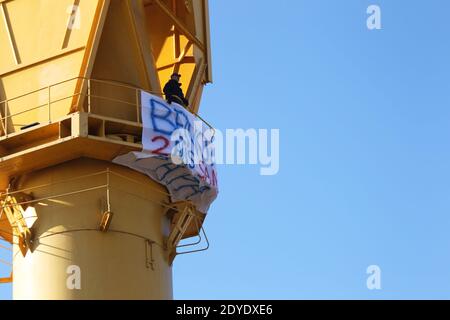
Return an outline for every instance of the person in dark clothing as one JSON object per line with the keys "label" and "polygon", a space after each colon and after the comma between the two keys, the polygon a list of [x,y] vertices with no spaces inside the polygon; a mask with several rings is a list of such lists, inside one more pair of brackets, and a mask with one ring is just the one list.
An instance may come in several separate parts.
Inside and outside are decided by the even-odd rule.
{"label": "person in dark clothing", "polygon": [[177,103],[185,107],[189,107],[189,102],[185,97],[184,95],[181,87],[182,85],[179,81],[181,77],[181,75],[177,73],[173,73],[175,74],[172,74],[171,79],[165,85],[163,90],[166,97],[167,102],[170,104],[173,102]]}

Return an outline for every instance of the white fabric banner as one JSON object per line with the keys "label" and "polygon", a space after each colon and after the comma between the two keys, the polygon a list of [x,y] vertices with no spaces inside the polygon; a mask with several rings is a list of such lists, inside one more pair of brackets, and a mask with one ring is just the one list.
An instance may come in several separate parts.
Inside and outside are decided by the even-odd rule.
{"label": "white fabric banner", "polygon": [[216,199],[218,192],[217,172],[214,160],[214,130],[209,128],[194,115],[181,106],[174,103],[170,104],[158,97],[142,91],[141,96],[142,108],[143,133],[142,138],[143,152],[133,152],[115,158],[112,162],[127,166],[145,174],[167,187],[173,201],[191,200],[200,212],[207,213],[212,202]]}

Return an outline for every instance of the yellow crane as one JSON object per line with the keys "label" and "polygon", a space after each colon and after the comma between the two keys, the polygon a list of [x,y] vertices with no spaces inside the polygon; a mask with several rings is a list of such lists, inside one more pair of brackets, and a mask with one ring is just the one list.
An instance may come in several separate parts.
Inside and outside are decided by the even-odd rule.
{"label": "yellow crane", "polygon": [[203,86],[212,81],[208,0],[0,0],[0,237],[13,245],[11,275],[4,275],[0,282],[13,282],[13,299],[172,299],[172,264],[178,244],[183,239],[199,235],[205,216],[189,201],[171,202],[167,189],[143,174],[111,162],[117,156],[142,149],[141,90],[161,96],[161,89],[174,71],[182,74],[184,88],[192,113],[198,113]]}

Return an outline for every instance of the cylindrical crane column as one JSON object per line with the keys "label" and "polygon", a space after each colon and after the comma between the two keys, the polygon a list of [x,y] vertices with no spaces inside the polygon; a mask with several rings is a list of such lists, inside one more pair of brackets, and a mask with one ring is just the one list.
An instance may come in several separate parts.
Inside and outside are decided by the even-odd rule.
{"label": "cylindrical crane column", "polygon": [[[172,299],[172,272],[164,246],[164,237],[169,233],[169,222],[164,214],[165,210],[164,203],[168,200],[163,188],[145,176],[126,168],[109,163],[85,158],[81,158],[22,176],[17,182],[16,189],[25,191],[35,199],[33,205],[38,219],[33,227],[32,255],[29,251],[24,258],[16,244],[14,247],[13,272],[21,277],[15,277],[13,284],[13,299]],[[110,211],[112,216],[108,231],[103,232],[98,229],[104,215]]]}

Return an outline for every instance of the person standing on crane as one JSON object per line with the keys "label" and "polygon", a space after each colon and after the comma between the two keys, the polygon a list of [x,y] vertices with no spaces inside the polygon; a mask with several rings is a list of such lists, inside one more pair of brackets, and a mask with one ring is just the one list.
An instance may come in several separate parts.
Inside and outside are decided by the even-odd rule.
{"label": "person standing on crane", "polygon": [[181,77],[182,76],[178,73],[173,73],[170,80],[165,85],[163,90],[166,97],[167,102],[170,104],[173,102],[177,103],[187,108],[189,106],[189,102],[185,97],[181,88],[182,84],[179,82]]}

